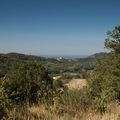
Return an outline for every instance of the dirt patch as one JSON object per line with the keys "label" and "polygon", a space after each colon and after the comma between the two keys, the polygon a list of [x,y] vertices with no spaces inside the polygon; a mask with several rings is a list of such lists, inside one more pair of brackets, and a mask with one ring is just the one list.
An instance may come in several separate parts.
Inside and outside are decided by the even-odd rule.
{"label": "dirt patch", "polygon": [[80,89],[87,85],[87,83],[85,79],[73,79],[68,83],[65,85],[70,89]]}

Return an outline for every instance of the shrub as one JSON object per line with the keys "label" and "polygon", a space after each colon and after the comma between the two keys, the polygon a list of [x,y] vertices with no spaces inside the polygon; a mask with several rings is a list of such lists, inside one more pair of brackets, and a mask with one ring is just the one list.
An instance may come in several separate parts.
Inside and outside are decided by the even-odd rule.
{"label": "shrub", "polygon": [[56,108],[55,107],[55,111],[59,114],[67,113],[71,115],[74,115],[78,112],[87,110],[89,104],[89,100],[86,93],[87,92],[86,90],[88,89],[84,88],[83,90],[79,90],[75,89],[66,91],[59,97],[56,97],[55,100],[55,104],[54,104]]}
{"label": "shrub", "polygon": [[52,98],[52,87],[53,85],[52,80],[48,75],[47,71],[41,64],[34,62],[30,61],[32,62],[27,62],[22,64],[18,64],[13,67],[6,75],[3,81],[3,85],[4,89],[10,100],[14,103],[34,103],[40,101],[42,102],[44,100],[51,100]]}
{"label": "shrub", "polygon": [[1,87],[1,83],[0,85],[0,119],[1,119],[6,116],[7,116],[7,112],[10,106],[10,101],[9,101],[7,96],[4,91],[5,90]]}

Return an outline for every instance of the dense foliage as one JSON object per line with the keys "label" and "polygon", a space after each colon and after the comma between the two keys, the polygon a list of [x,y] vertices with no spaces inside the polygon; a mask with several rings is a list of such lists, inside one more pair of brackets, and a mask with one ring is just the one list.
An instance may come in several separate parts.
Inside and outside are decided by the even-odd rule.
{"label": "dense foliage", "polygon": [[50,79],[47,72],[43,66],[42,65],[35,62],[28,62],[26,63],[14,65],[12,68],[5,76],[2,80],[2,85],[4,88],[5,92],[8,96],[11,101],[17,103],[17,104],[20,103],[24,102],[25,103],[32,103],[40,101],[43,99],[50,99],[52,96],[52,79]]}
{"label": "dense foliage", "polygon": [[6,73],[10,70],[12,65],[16,64],[20,64],[26,62],[30,60],[35,60],[33,61],[40,62],[46,69],[47,67],[48,72],[51,77],[55,76],[60,75],[64,78],[62,79],[82,78],[87,78],[89,74],[93,69],[95,65],[97,59],[102,57],[106,54],[105,53],[101,53],[92,55],[86,58],[69,59],[65,59],[60,61],[54,58],[45,58],[37,56],[27,55],[16,53],[10,53],[6,54],[0,54],[0,77],[4,77]]}
{"label": "dense foliage", "polygon": [[0,86],[0,119],[2,119],[2,117],[7,115],[7,112],[10,107],[10,102],[7,95],[5,94],[4,89],[3,90],[1,83]]}
{"label": "dense foliage", "polygon": [[89,84],[89,89],[91,101],[93,103],[91,103],[94,107],[102,112],[106,111],[109,105],[113,102],[119,101],[120,99],[120,26],[116,27],[115,28],[112,32],[110,32],[108,33],[108,37],[105,42],[105,47],[112,50],[107,56],[97,62],[95,69],[91,78],[88,82]]}

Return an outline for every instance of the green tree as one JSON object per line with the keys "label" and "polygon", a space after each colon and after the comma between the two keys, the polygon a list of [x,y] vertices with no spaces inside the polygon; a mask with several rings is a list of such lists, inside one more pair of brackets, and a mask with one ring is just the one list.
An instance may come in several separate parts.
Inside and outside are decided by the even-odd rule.
{"label": "green tree", "polygon": [[26,103],[33,103],[44,100],[50,100],[52,96],[52,85],[53,87],[52,79],[48,76],[48,72],[47,71],[41,64],[34,62],[25,62],[27,63],[18,64],[14,65],[14,66],[6,75],[3,80],[3,85],[5,92],[12,101],[12,102],[19,103],[23,102]]}
{"label": "green tree", "polygon": [[112,50],[117,53],[120,54],[120,26],[117,27],[116,26],[112,32],[108,32],[107,35],[108,35],[106,40],[105,41],[105,47]]}
{"label": "green tree", "polygon": [[108,105],[112,102],[119,101],[120,99],[120,26],[116,27],[115,28],[111,33],[110,31],[108,34],[108,36],[105,42],[105,47],[112,50],[111,51],[111,52],[106,55],[105,57],[98,61],[95,68],[93,73],[91,77],[88,81],[90,97],[89,95],[90,100],[91,98],[91,103],[94,107],[102,112],[105,112],[107,109]]}

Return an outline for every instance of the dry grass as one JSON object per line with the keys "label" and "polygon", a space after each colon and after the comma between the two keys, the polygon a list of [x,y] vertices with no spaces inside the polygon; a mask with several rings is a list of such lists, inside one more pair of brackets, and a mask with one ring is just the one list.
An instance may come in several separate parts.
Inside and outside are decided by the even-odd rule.
{"label": "dry grass", "polygon": [[[45,105],[34,105],[30,107],[25,107],[14,109],[13,110],[9,112],[8,117],[9,115],[9,118],[5,120],[120,120],[120,107],[119,105],[114,103],[115,104],[110,105],[109,108],[110,111],[109,111],[103,115],[102,115],[99,113],[92,110],[84,111],[78,108],[79,109],[75,109],[75,115],[71,114],[72,113],[67,112],[60,114],[57,113],[54,105],[50,107],[46,107]],[[70,90],[71,89],[80,89],[87,85],[87,83],[85,79],[73,79],[67,84]],[[72,108],[70,108],[66,105],[70,110],[74,110],[73,107],[71,106]]]}
{"label": "dry grass", "polygon": [[73,116],[69,114],[66,113],[61,115],[56,114],[55,111],[52,111],[48,110],[43,106],[31,106],[33,107],[28,107],[25,109],[22,110],[24,111],[15,112],[15,108],[11,113],[12,117],[7,120],[15,120],[13,119],[18,120],[120,120],[120,107],[116,106],[113,107],[111,113],[107,113],[103,115],[100,114],[95,112],[96,111],[88,110],[87,112],[83,112],[81,111],[77,112],[75,116]]}
{"label": "dry grass", "polygon": [[84,87],[84,85],[85,87],[87,83],[85,79],[73,79],[68,83],[65,85],[70,89],[80,89]]}
{"label": "dry grass", "polygon": [[52,113],[44,109],[46,108],[42,107],[38,107],[32,106],[34,107],[29,108],[30,113],[36,115],[40,117],[41,115],[41,114],[48,117],[45,117],[49,120],[120,120],[120,115],[119,117],[120,113],[120,107],[116,107],[115,105],[115,109],[114,107],[112,111],[111,112],[113,113],[107,113],[103,115],[100,114],[90,110],[86,112],[83,112],[81,111],[74,116],[68,115],[70,114],[65,114],[60,116],[56,114],[55,113],[55,112]]}

